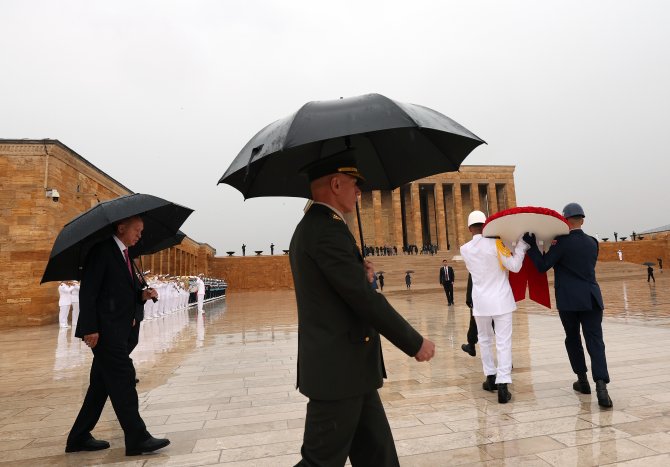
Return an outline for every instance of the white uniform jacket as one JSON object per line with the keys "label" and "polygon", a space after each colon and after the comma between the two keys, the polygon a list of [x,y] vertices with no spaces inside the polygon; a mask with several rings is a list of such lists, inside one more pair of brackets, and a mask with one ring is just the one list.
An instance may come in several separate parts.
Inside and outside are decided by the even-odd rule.
{"label": "white uniform jacket", "polygon": [[[517,272],[521,269],[526,250],[530,247],[520,239],[517,244],[512,255],[507,257],[503,255],[499,255],[496,246],[496,239],[483,237],[480,233],[473,236],[472,240],[461,247],[460,252],[465,262],[466,267],[472,276],[473,285],[472,294],[474,316],[495,316],[511,312],[517,309],[508,277],[509,271]],[[501,263],[505,267],[501,269]]]}
{"label": "white uniform jacket", "polygon": [[61,283],[58,288],[59,294],[59,306],[70,306],[72,303],[71,290],[72,292],[73,287],[65,283]]}
{"label": "white uniform jacket", "polygon": [[197,291],[197,295],[201,295],[204,296],[206,291],[205,290],[205,283],[199,278],[196,279],[198,289]]}

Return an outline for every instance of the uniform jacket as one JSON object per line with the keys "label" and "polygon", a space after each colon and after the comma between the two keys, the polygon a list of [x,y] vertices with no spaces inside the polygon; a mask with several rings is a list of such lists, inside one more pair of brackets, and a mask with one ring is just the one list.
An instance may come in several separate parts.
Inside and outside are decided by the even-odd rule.
{"label": "uniform jacket", "polygon": [[110,343],[124,343],[128,341],[133,319],[139,322],[143,317],[143,305],[142,294],[138,279],[134,273],[131,277],[123,255],[113,238],[110,237],[94,246],[88,254],[82,273],[80,288],[80,311],[75,336],[82,338],[87,334],[100,333],[99,344]]}
{"label": "uniform jacket", "polygon": [[584,311],[593,309],[593,300],[602,310],[604,307],[601,292],[595,276],[595,268],[599,249],[597,240],[586,234],[580,229],[572,229],[568,235],[557,237],[556,241],[546,253],[542,254],[536,245],[531,245],[528,255],[541,273],[553,267],[555,278],[555,292],[557,309],[567,311]]}
{"label": "uniform jacket", "polygon": [[[472,240],[461,247],[460,252],[472,277],[473,287],[472,291],[473,311],[473,316],[494,316],[511,312],[516,309],[516,305],[508,278],[508,271],[517,272],[521,269],[525,252],[528,247],[525,242],[519,240],[512,256],[506,257],[498,254],[496,246],[496,240],[492,238],[486,238],[479,234],[473,236]],[[504,268],[501,268],[501,261]]]}
{"label": "uniform jacket", "polygon": [[[439,283],[444,285],[445,281],[445,269],[442,265],[442,267],[440,267],[439,279]],[[451,266],[447,266],[449,279],[447,282],[452,283],[454,282],[454,271],[452,267]]]}
{"label": "uniform jacket", "polygon": [[382,356],[380,334],[408,355],[415,356],[424,340],[387,301],[383,295],[375,292],[366,278],[363,261],[354,239],[344,221],[325,205],[313,204],[295,229],[290,245],[290,261],[296,292],[299,325],[298,360],[298,389],[307,397],[320,400],[334,400],[360,395],[381,387],[385,374]]}
{"label": "uniform jacket", "polygon": [[67,306],[72,304],[72,298],[71,293],[73,288],[74,287],[65,283],[61,283],[58,288],[59,294],[59,306]]}

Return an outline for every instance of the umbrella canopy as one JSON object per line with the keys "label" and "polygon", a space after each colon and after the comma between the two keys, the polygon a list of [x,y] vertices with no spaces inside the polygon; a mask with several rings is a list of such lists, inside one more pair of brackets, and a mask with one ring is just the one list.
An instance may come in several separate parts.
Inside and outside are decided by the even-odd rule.
{"label": "umbrella canopy", "polygon": [[135,256],[150,252],[167,239],[175,237],[180,227],[193,210],[154,196],[140,193],[121,197],[100,203],[73,219],[65,225],[55,240],[41,283],[52,281],[71,280],[78,280],[87,254],[95,244],[111,236],[114,232],[114,223],[132,216],[139,215],[143,217],[144,227],[141,240],[134,246],[133,252]]}
{"label": "umbrella canopy", "polygon": [[309,102],[293,114],[270,124],[257,133],[244,147],[218,182],[228,184],[239,190],[245,198],[273,196],[311,197],[308,179],[300,170],[308,164],[347,149],[351,150],[366,181],[361,187],[362,191],[394,189],[411,181],[439,173],[455,171],[470,152],[484,141],[453,120],[434,110],[422,106],[397,102],[377,93],[337,100]]}
{"label": "umbrella canopy", "polygon": [[642,265],[649,266],[655,266],[656,263],[652,262],[645,262],[641,264],[644,264]]}
{"label": "umbrella canopy", "polygon": [[[179,229],[176,234],[170,237],[168,237],[149,248],[142,248],[142,238],[136,245],[129,248],[129,255],[133,258],[142,255],[150,255],[166,249],[180,244],[187,235]],[[144,239],[144,232],[142,237]]]}

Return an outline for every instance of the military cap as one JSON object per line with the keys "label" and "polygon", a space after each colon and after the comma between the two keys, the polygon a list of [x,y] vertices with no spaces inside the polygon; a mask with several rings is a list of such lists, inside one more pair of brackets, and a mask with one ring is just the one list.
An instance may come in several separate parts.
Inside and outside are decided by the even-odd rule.
{"label": "military cap", "polygon": [[310,163],[300,169],[300,172],[306,174],[310,182],[326,175],[340,173],[352,176],[358,179],[357,184],[365,183],[365,179],[358,169],[358,165],[351,149],[348,149]]}
{"label": "military cap", "polygon": [[568,203],[563,209],[563,216],[567,218],[574,217],[579,217],[584,218],[585,214],[583,208],[577,203]]}

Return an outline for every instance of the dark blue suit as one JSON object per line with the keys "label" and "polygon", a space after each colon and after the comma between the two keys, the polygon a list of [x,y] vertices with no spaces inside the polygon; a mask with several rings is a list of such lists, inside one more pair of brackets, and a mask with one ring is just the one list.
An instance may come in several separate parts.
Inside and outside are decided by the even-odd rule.
{"label": "dark blue suit", "polygon": [[531,247],[527,254],[541,273],[553,267],[555,275],[555,293],[557,308],[566,333],[565,345],[573,371],[577,374],[586,373],[587,370],[580,332],[580,324],[583,331],[587,349],[591,359],[593,379],[609,383],[602,328],[602,321],[604,305],[601,292],[595,276],[595,267],[599,250],[597,240],[586,234],[580,229],[572,229],[568,235],[558,237],[547,253],[542,254],[534,242],[530,242]]}

